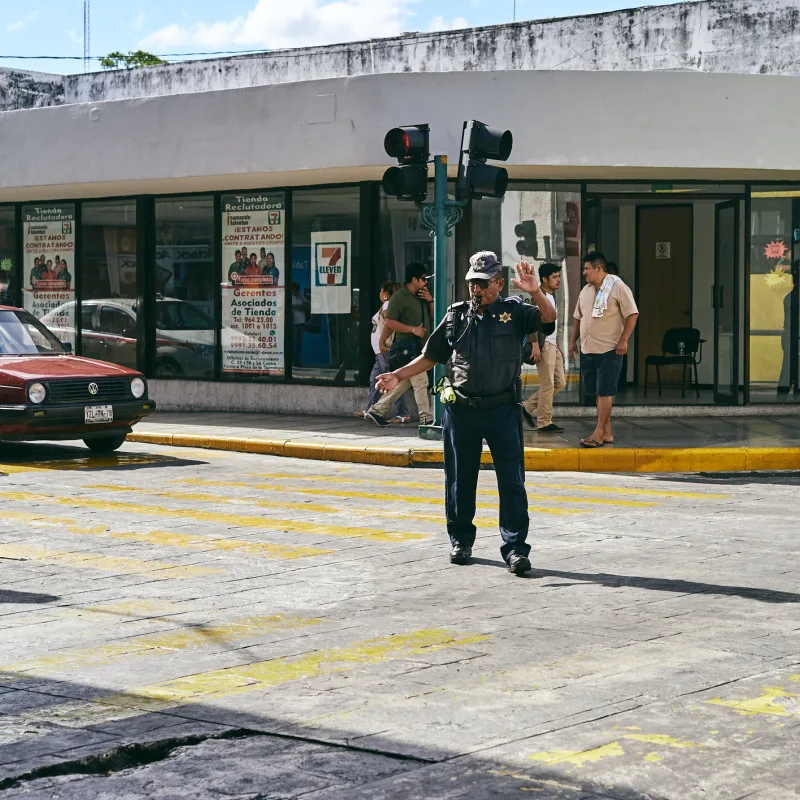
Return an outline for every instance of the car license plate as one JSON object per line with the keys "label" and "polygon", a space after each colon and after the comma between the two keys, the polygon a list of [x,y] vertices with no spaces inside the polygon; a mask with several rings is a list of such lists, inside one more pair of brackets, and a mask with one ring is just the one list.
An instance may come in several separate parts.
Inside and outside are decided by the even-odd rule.
{"label": "car license plate", "polygon": [[94,423],[98,423],[113,422],[113,405],[103,405],[101,406],[85,406],[85,423],[89,424]]}

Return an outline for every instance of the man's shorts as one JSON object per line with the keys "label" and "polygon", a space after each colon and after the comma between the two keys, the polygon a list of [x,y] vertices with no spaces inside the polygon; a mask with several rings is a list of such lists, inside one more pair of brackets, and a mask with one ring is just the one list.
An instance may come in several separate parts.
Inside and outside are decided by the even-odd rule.
{"label": "man's shorts", "polygon": [[617,355],[615,349],[601,354],[587,354],[581,353],[580,364],[583,390],[586,395],[595,395],[603,397],[612,396],[616,393],[623,360],[623,356]]}

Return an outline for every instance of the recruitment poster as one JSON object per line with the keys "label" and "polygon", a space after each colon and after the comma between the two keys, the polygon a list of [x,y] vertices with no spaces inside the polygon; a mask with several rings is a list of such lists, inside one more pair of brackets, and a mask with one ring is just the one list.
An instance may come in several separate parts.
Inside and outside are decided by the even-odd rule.
{"label": "recruitment poster", "polygon": [[351,295],[352,291],[351,268],[351,231],[326,231],[311,233],[311,314],[351,314]]}
{"label": "recruitment poster", "polygon": [[222,197],[222,370],[226,372],[272,375],[284,374],[285,254],[285,198],[282,193],[229,194]]}
{"label": "recruitment poster", "polygon": [[74,259],[75,251],[75,206],[71,204],[24,205],[22,210],[23,228],[23,265],[24,285],[23,300],[24,308],[39,319],[44,319],[49,328],[64,342],[69,342],[75,347]]}

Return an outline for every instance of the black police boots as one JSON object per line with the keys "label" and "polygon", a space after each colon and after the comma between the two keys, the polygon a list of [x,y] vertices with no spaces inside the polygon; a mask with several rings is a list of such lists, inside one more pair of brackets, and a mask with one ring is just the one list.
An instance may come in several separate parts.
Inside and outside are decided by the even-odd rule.
{"label": "black police boots", "polygon": [[508,562],[508,569],[511,573],[521,577],[532,568],[529,560],[526,557],[513,552],[509,557]]}
{"label": "black police boots", "polygon": [[473,548],[457,544],[453,548],[450,554],[450,563],[457,565],[467,565],[470,563],[472,554],[472,549]]}

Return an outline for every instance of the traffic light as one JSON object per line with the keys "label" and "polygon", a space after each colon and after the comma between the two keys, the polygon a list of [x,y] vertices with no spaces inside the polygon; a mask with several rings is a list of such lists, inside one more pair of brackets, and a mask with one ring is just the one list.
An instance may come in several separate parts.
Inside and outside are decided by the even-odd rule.
{"label": "traffic light", "polygon": [[456,199],[465,200],[470,197],[479,198],[485,196],[500,198],[504,196],[508,183],[508,174],[506,169],[486,164],[487,159],[506,161],[511,153],[513,142],[512,132],[489,128],[484,123],[474,120],[464,122],[456,190]]}
{"label": "traffic light", "polygon": [[417,125],[394,128],[387,133],[384,142],[385,151],[389,156],[397,158],[399,166],[389,168],[384,174],[382,184],[385,193],[402,200],[423,201],[427,195],[429,148],[429,125]]}
{"label": "traffic light", "polygon": [[521,239],[516,243],[516,248],[519,255],[534,259],[538,259],[538,250],[537,227],[535,220],[523,220],[515,226],[515,234]]}

